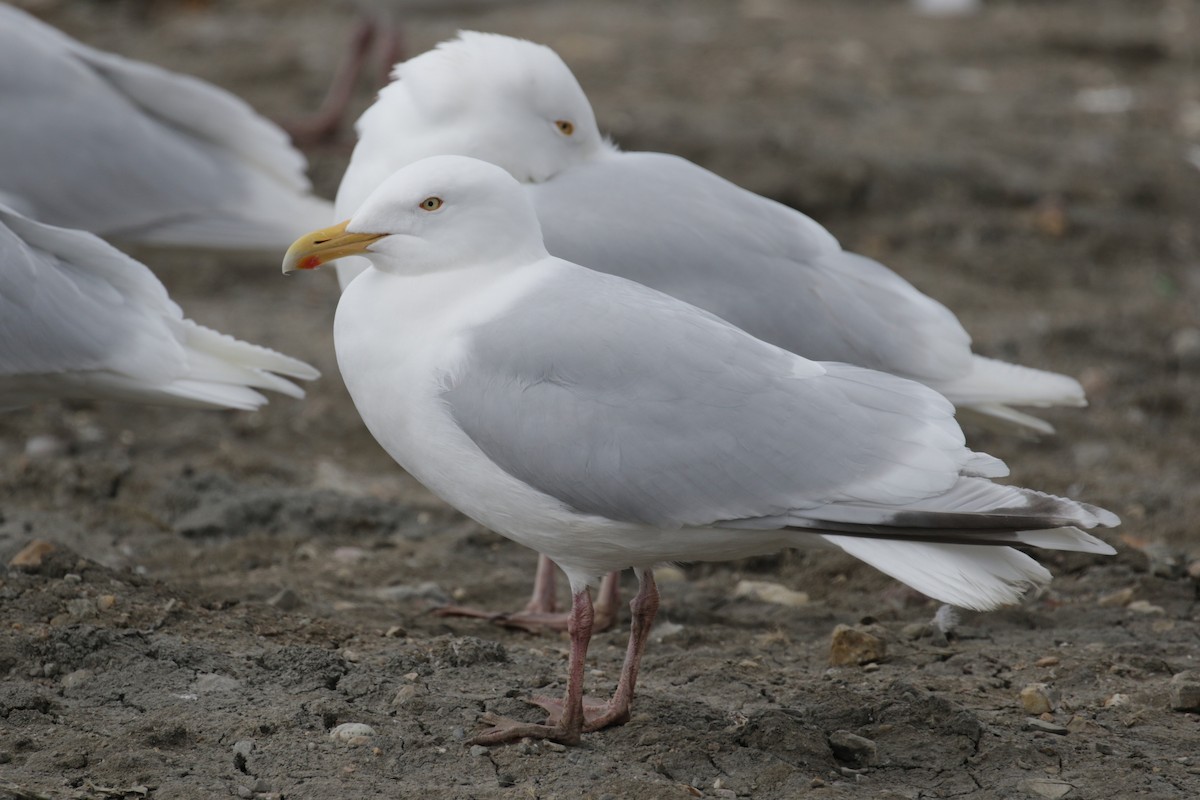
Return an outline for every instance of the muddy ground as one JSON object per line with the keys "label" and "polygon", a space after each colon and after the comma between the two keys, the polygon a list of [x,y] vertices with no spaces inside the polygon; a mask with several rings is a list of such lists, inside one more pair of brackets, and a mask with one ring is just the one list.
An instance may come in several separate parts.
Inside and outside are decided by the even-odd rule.
{"label": "muddy ground", "polygon": [[[0,564],[36,538],[57,544],[38,569],[0,572],[0,798],[460,798],[810,797],[817,798],[1188,798],[1200,796],[1200,715],[1171,709],[1171,676],[1200,667],[1195,563],[1200,557],[1200,224],[1200,104],[1200,3],[1190,0],[991,2],[966,19],[925,19],[900,2],[632,1],[615,3],[531,3],[416,11],[406,19],[409,48],[417,53],[463,26],[522,35],[554,45],[576,71],[606,129],[628,148],[674,151],[821,219],[848,247],[881,259],[959,313],[983,353],[1081,376],[1092,407],[1048,413],[1060,435],[1034,442],[972,430],[975,446],[1009,460],[1015,481],[1105,505],[1123,516],[1115,558],[1049,555],[1053,588],[1016,609],[967,617],[949,637],[917,635],[937,608],[848,557],[803,552],[740,563],[688,566],[664,576],[662,623],[648,653],[634,720],[569,749],[537,743],[474,751],[465,744],[484,710],[535,717],[522,695],[560,690],[567,643],[427,612],[448,599],[502,609],[523,603],[534,555],[462,519],[398,470],[366,434],[338,378],[330,338],[335,283],[329,274],[283,281],[277,258],[138,250],[193,319],[310,360],[326,373],[302,403],[279,398],[259,413],[211,413],[60,402],[0,417]],[[350,26],[353,3],[28,0],[22,4],[91,44],[195,74],[237,92],[278,120],[316,105]],[[888,643],[887,659],[868,667],[828,667],[830,633],[837,624],[873,624]],[[610,691],[623,653],[623,630],[593,640],[590,691]],[[811,596],[796,608],[734,597],[743,579],[773,581]],[[319,190],[330,197],[350,151],[347,143],[310,151]],[[1018,697],[1029,683],[1042,683],[1054,708],[1038,718]],[[875,754],[832,748],[843,730],[872,740]],[[344,722],[369,724],[375,733],[346,743],[329,734]]]}

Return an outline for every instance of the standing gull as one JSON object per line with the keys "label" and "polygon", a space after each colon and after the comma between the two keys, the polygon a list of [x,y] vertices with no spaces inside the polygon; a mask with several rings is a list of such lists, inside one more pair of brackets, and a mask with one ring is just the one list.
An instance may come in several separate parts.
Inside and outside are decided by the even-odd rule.
{"label": "standing gull", "polygon": [[[337,218],[348,218],[374,189],[398,168],[433,154],[469,155],[502,166],[523,183],[536,209],[550,253],[591,268],[634,280],[708,310],[763,340],[811,359],[847,362],[913,379],[931,386],[959,407],[1036,431],[1050,433],[1052,426],[1011,406],[1085,405],[1083,388],[1072,378],[972,354],[970,338],[952,312],[876,261],[844,250],[830,233],[807,216],[741,188],[684,159],[664,154],[623,152],[600,135],[591,106],[571,71],[550,48],[497,34],[466,33],[396,67],[395,78],[357,123],[359,141],[337,194]],[[542,560],[532,599],[524,612],[497,620],[523,626],[553,621],[553,570]],[[361,258],[337,266],[342,287],[366,265]],[[598,607],[608,611],[606,590]]]}
{"label": "standing gull", "polygon": [[285,133],[233,95],[200,80],[90,48],[11,6],[0,5],[0,195],[16,211],[47,223],[131,241],[165,245],[270,250],[282,249],[301,232],[334,220],[332,204],[311,194],[304,157],[291,146]]}
{"label": "standing gull", "polygon": [[309,380],[318,377],[317,371],[303,362],[259,346],[240,341],[187,320],[149,269],[90,233],[50,226],[33,221],[0,204],[0,411],[55,397],[85,397],[211,408],[254,409],[267,401],[256,389],[266,389],[301,398],[304,392],[280,375]]}
{"label": "standing gull", "polygon": [[[812,543],[840,548],[936,599],[966,608],[987,609],[1017,601],[1024,587],[1049,581],[1049,572],[1012,545],[1112,554],[1112,547],[1078,529],[1119,523],[1110,511],[986,479],[1007,474],[1002,461],[969,450],[946,399],[919,383],[853,365],[813,362],[758,339],[694,306],[628,280],[592,271],[548,255],[530,198],[504,169],[472,159],[443,155],[408,166],[383,183],[348,221],[297,240],[285,257],[285,273],[359,253],[372,264],[340,298],[334,332],[339,369],[366,426],[394,459],[442,498],[478,522],[547,556],[567,574],[571,588],[569,677],[563,700],[534,699],[551,713],[545,724],[489,716],[475,743],[494,744],[531,736],[576,744],[583,733],[628,721],[642,652],[659,603],[652,569],[661,562],[739,558]],[[589,586],[599,575],[632,567],[639,578],[626,657],[614,696],[605,704],[584,703],[584,662],[594,620]]]}

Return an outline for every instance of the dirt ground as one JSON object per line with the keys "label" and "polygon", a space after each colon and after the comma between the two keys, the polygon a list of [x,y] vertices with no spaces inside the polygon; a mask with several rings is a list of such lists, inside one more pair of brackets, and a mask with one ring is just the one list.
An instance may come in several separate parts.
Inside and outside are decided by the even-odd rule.
{"label": "dirt ground", "polygon": [[[57,544],[40,568],[0,573],[0,798],[949,798],[1192,798],[1200,796],[1200,713],[1172,710],[1172,676],[1200,668],[1197,580],[1200,575],[1200,225],[1200,159],[1200,3],[1195,0],[985,0],[980,14],[947,20],[916,16],[905,2],[631,1],[415,5],[405,31],[414,54],[466,27],[525,36],[554,46],[575,70],[605,129],[627,148],[676,152],[817,217],[850,248],[882,260],[958,313],[983,353],[1079,376],[1090,392],[1091,408],[1048,413],[1060,434],[1037,442],[970,430],[975,447],[1007,459],[1017,482],[1099,503],[1123,516],[1114,558],[1050,554],[1054,586],[1019,608],[967,617],[949,636],[928,633],[936,607],[846,556],[800,552],[746,562],[688,566],[664,573],[661,622],[648,652],[633,721],[569,749],[540,743],[481,749],[465,745],[484,711],[537,717],[520,699],[531,690],[560,691],[567,642],[427,613],[450,599],[504,610],[523,603],[535,557],[455,514],[399,470],[367,435],[338,377],[330,336],[336,289],[331,274],[282,280],[277,258],[138,250],[193,319],[311,361],[325,373],[302,402],[280,398],[258,413],[211,413],[65,402],[0,416],[0,565],[35,538]],[[23,0],[22,4],[86,42],[200,76],[234,91],[277,120],[316,106],[352,22],[353,2],[176,0]],[[836,624],[869,626],[888,642],[887,658],[866,667],[829,667],[829,639]],[[597,696],[612,690],[626,638],[620,628],[594,638],[588,680]],[[319,191],[331,197],[349,153],[350,140],[310,152]],[[810,595],[808,604],[784,606],[734,596],[745,579],[775,582]],[[1023,709],[1020,692],[1041,683],[1052,710]],[[344,722],[371,726],[360,737],[330,736]],[[847,731],[875,743],[838,748]],[[1175,694],[1200,691],[1181,677]]]}

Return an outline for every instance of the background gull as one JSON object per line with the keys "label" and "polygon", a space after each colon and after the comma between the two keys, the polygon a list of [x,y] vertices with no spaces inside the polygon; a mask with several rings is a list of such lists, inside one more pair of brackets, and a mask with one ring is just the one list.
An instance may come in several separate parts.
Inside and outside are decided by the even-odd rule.
{"label": "background gull", "polygon": [[[536,212],[517,182],[497,166],[446,155],[410,165],[386,181],[348,221],[297,240],[286,256],[285,272],[365,252],[374,266],[349,286],[338,306],[334,333],[339,366],[357,408],[374,436],[404,468],[469,517],[548,556],[568,574],[573,594],[568,688],[563,701],[535,699],[551,712],[545,725],[488,717],[492,726],[475,740],[488,745],[529,736],[576,743],[584,732],[628,721],[640,660],[659,600],[651,569],[666,561],[729,559],[810,544],[838,547],[944,603],[984,610],[1017,600],[1024,586],[1047,582],[1050,573],[1010,544],[1110,554],[1113,548],[1078,529],[1119,523],[1104,509],[986,480],[1007,473],[1002,461],[967,450],[948,401],[917,382],[854,366],[810,361],[754,338],[707,312],[635,283],[550,257],[541,241]],[[604,573],[630,567],[640,576],[626,658],[614,697],[607,704],[587,706],[583,697],[584,660],[594,621],[589,584]]]}
{"label": "background gull", "polygon": [[209,248],[270,249],[284,248],[298,233],[331,220],[331,204],[311,194],[303,156],[291,146],[285,133],[233,95],[194,78],[90,48],[11,6],[0,4],[0,105],[5,119],[0,131],[0,198],[16,210],[47,223],[136,242]]}
{"label": "background gull", "polygon": [[0,205],[0,410],[22,406],[47,398],[74,397],[124,400],[212,408],[254,409],[267,401],[258,388],[302,398],[304,392],[279,374],[311,381],[319,373],[307,364],[269,349],[234,339],[187,320],[150,270],[92,234],[40,224]]}
{"label": "background gull", "polygon": [[[933,387],[962,409],[1041,433],[1052,432],[1051,425],[1011,406],[1085,405],[1083,389],[1073,378],[979,356],[971,352],[971,340],[952,312],[879,263],[843,249],[828,231],[803,214],[743,189],[684,159],[658,153],[625,153],[602,137],[585,94],[564,62],[550,48],[505,36],[468,32],[396,67],[393,81],[358,122],[359,141],[337,194],[338,218],[346,218],[393,170],[426,156],[445,153],[473,156],[500,165],[525,184],[538,213],[549,251],[560,257],[656,288],[714,313],[762,339],[809,358],[847,362],[914,379]],[[554,614],[553,572],[543,560],[527,610],[516,615],[485,615],[522,627],[565,622]],[[342,286],[365,267],[357,258],[337,266]],[[608,620],[615,582],[601,593],[601,618]],[[482,613],[455,606],[452,613]]]}

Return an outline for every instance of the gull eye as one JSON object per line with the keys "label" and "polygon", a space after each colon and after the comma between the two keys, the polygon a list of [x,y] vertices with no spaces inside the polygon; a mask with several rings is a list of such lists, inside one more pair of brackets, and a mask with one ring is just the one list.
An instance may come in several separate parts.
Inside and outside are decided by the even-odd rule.
{"label": "gull eye", "polygon": [[574,134],[575,127],[573,123],[567,120],[557,120],[555,124],[557,128],[563,135],[570,136]]}
{"label": "gull eye", "polygon": [[422,210],[429,211],[435,211],[442,207],[444,203],[442,199],[434,195],[423,200],[419,205]]}

